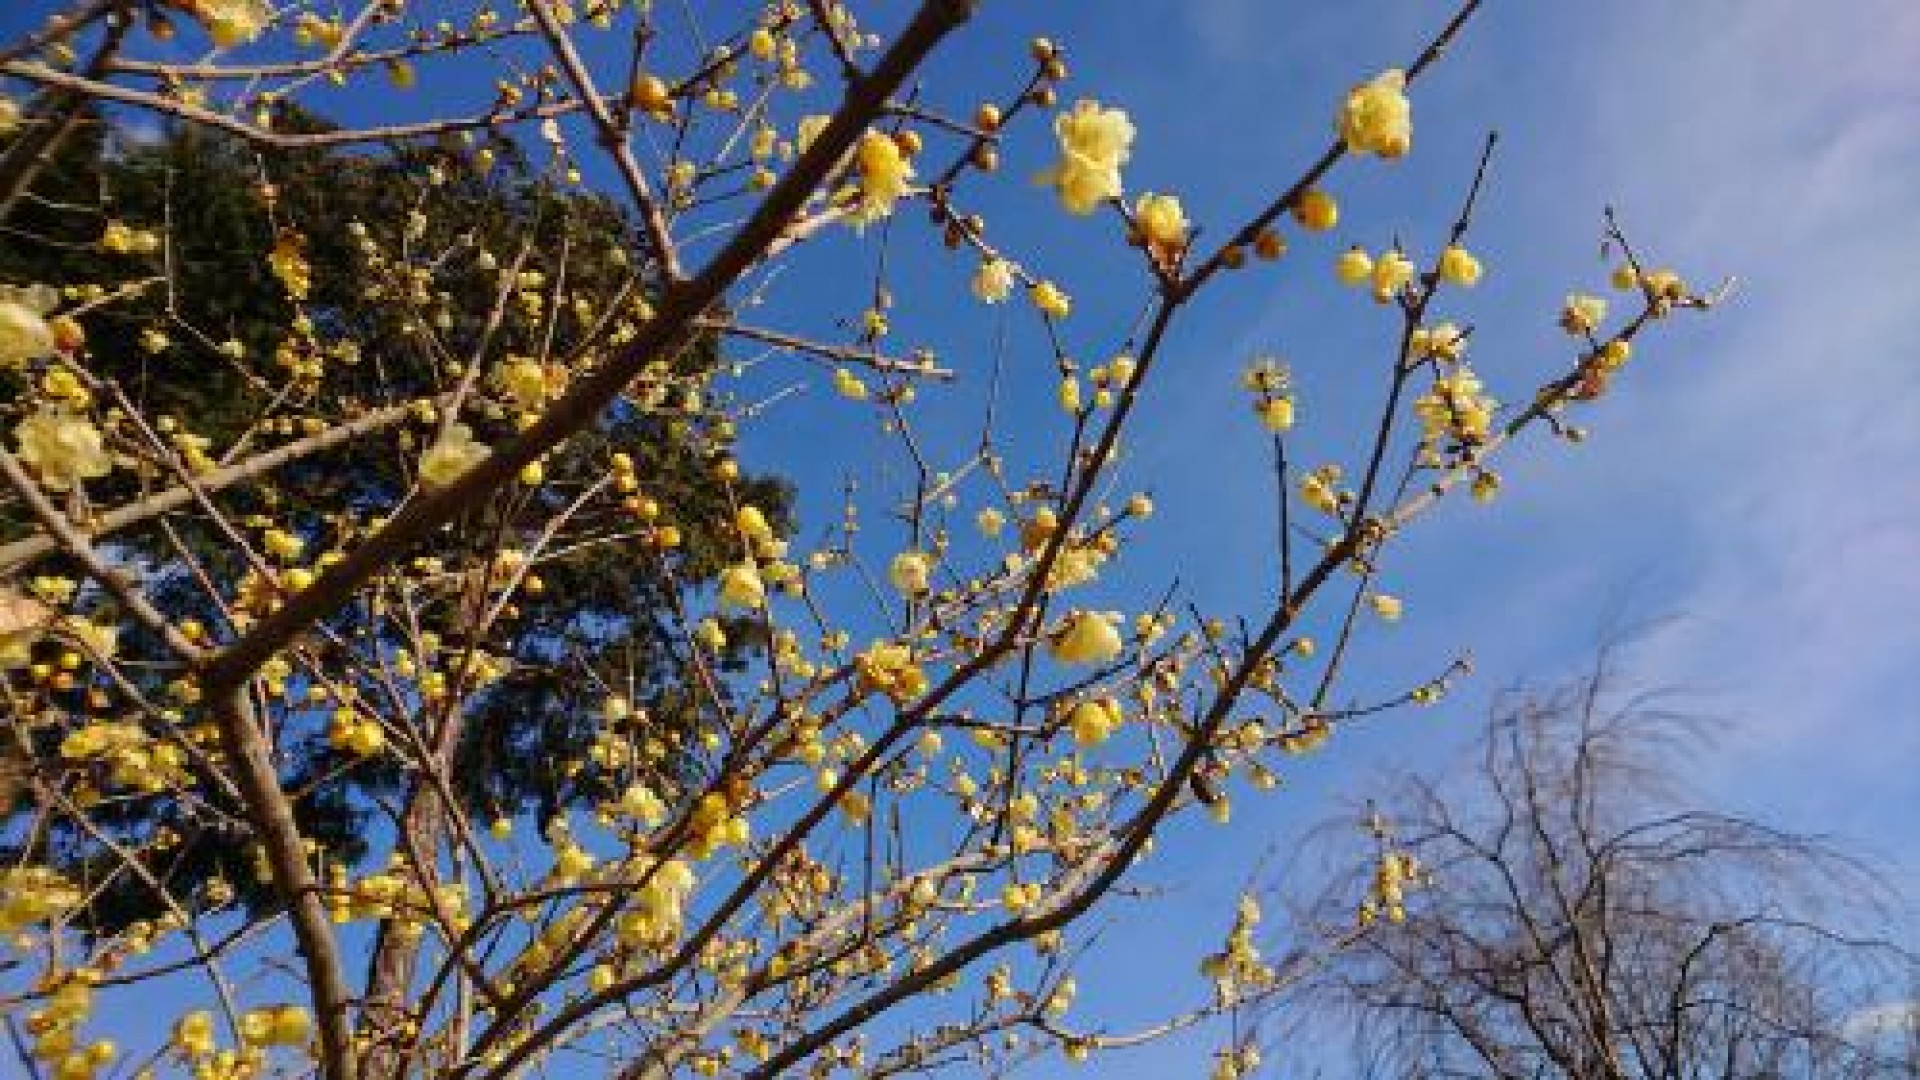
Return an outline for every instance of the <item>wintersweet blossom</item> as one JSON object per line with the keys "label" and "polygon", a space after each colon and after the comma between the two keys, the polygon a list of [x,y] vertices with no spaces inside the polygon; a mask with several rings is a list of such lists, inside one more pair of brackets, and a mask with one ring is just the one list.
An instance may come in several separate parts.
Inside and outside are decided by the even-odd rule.
{"label": "wintersweet blossom", "polygon": [[1606,317],[1607,303],[1605,299],[1588,294],[1571,294],[1566,299],[1559,323],[1570,335],[1583,336],[1593,333]]}
{"label": "wintersweet blossom", "polygon": [[1043,314],[1055,319],[1065,318],[1071,312],[1071,300],[1059,287],[1049,280],[1042,280],[1029,290],[1030,299]]}
{"label": "wintersweet blossom", "polygon": [[1403,612],[1403,602],[1397,597],[1388,594],[1376,593],[1369,596],[1369,603],[1375,614],[1383,620],[1389,622],[1399,621]]}
{"label": "wintersweet blossom", "polygon": [[229,47],[255,40],[271,22],[273,11],[267,0],[197,0],[188,6],[192,12],[205,26],[210,36],[222,47]]}
{"label": "wintersweet blossom", "polygon": [[1374,261],[1371,276],[1374,296],[1377,301],[1385,302],[1413,281],[1417,271],[1412,261],[1399,251],[1387,251]]}
{"label": "wintersweet blossom", "polygon": [[21,118],[21,110],[17,102],[10,97],[0,93],[0,136],[10,135],[19,125]]}
{"label": "wintersweet blossom", "polygon": [[1123,716],[1118,702],[1113,697],[1079,702],[1069,714],[1068,723],[1076,742],[1084,746],[1097,745],[1106,741],[1121,724]]}
{"label": "wintersweet blossom", "polygon": [[427,449],[420,458],[419,473],[421,483],[428,488],[444,487],[452,484],[490,454],[490,448],[474,439],[470,428],[462,423],[449,426],[445,434]]}
{"label": "wintersweet blossom", "polygon": [[1335,275],[1342,284],[1352,287],[1356,287],[1368,281],[1373,273],[1374,265],[1372,257],[1363,249],[1355,245],[1339,256],[1335,263]]}
{"label": "wintersweet blossom", "polygon": [[1142,238],[1155,249],[1170,252],[1177,251],[1185,245],[1189,226],[1183,207],[1176,196],[1146,193],[1139,198],[1134,208],[1135,218]]}
{"label": "wintersweet blossom", "polygon": [[859,176],[859,202],[852,217],[857,223],[868,223],[891,214],[897,201],[906,194],[914,171],[897,138],[876,131],[867,131],[857,147],[856,158]]}
{"label": "wintersweet blossom", "polygon": [[18,368],[30,361],[52,354],[56,347],[53,331],[44,315],[58,299],[52,290],[41,287],[0,286],[0,368]]}
{"label": "wintersweet blossom", "polygon": [[997,304],[1003,302],[1011,292],[1015,277],[1012,265],[1007,260],[996,257],[991,257],[982,261],[972,280],[971,286],[975,297],[988,304]]}
{"label": "wintersweet blossom", "polygon": [[1400,158],[1408,152],[1411,142],[1411,104],[1405,93],[1406,77],[1402,70],[1390,69],[1368,82],[1355,87],[1347,95],[1337,119],[1337,130],[1351,152],[1358,154],[1371,154],[1386,159]]}
{"label": "wintersweet blossom", "polygon": [[1467,287],[1476,285],[1483,273],[1482,265],[1475,256],[1459,245],[1451,245],[1442,251],[1439,263],[1439,272],[1442,279],[1450,284]]}
{"label": "wintersweet blossom", "polygon": [[722,605],[747,609],[757,609],[764,604],[766,595],[764,582],[756,567],[750,564],[730,566],[722,571],[719,578],[719,594]]}
{"label": "wintersweet blossom", "polygon": [[1124,191],[1119,168],[1128,161],[1136,129],[1123,110],[1106,108],[1092,100],[1080,100],[1073,109],[1056,117],[1054,128],[1062,156],[1037,177],[1037,182],[1056,190],[1068,212],[1083,215],[1091,213],[1105,200],[1119,197]]}
{"label": "wintersweet blossom", "polygon": [[1296,412],[1294,400],[1285,396],[1266,399],[1256,403],[1256,411],[1263,426],[1271,433],[1279,434],[1290,430],[1294,424]]}
{"label": "wintersweet blossom", "polygon": [[85,480],[102,477],[112,470],[112,460],[105,450],[103,435],[89,419],[60,408],[44,407],[20,423],[15,432],[20,459],[34,470],[47,488],[57,491],[72,490]]}
{"label": "wintersweet blossom", "polygon": [[889,567],[889,579],[895,589],[910,597],[923,595],[931,590],[932,557],[924,552],[908,551],[895,556]]}
{"label": "wintersweet blossom", "polygon": [[1049,639],[1049,651],[1055,660],[1070,664],[1101,664],[1112,660],[1122,652],[1123,641],[1116,626],[1116,617],[1109,613],[1076,610],[1067,616],[1060,627]]}

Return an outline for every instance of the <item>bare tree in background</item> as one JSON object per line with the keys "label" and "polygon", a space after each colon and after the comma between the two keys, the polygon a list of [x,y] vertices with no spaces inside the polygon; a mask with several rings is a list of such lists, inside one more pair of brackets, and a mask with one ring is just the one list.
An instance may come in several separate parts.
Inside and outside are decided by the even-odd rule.
{"label": "bare tree in background", "polygon": [[1346,864],[1331,886],[1307,902],[1299,930],[1344,943],[1315,973],[1265,1005],[1272,1061],[1296,1060],[1306,1037],[1344,1030],[1353,1038],[1357,1076],[1623,1078],[1920,1076],[1914,1036],[1915,959],[1889,939],[1887,889],[1872,870],[1818,837],[1793,834],[1747,818],[1692,807],[1694,770],[1709,740],[1701,722],[1669,708],[1670,695],[1630,688],[1604,653],[1590,674],[1556,690],[1522,690],[1497,703],[1466,775],[1401,778],[1366,809],[1360,831],[1366,854],[1355,857],[1351,819],[1323,828],[1309,851]]}

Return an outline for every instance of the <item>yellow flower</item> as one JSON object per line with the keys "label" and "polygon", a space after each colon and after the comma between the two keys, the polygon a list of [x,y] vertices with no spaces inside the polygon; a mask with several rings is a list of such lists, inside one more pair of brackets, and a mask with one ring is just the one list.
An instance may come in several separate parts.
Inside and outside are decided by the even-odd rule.
{"label": "yellow flower", "polygon": [[1336,276],[1341,283],[1348,286],[1356,287],[1370,279],[1374,269],[1373,259],[1360,247],[1354,246],[1337,258],[1335,268]]}
{"label": "yellow flower", "polygon": [[1607,304],[1603,298],[1587,294],[1572,294],[1567,297],[1559,322],[1562,328],[1572,335],[1581,336],[1593,333],[1606,316]]}
{"label": "yellow flower", "polygon": [[1077,743],[1086,746],[1097,745],[1105,741],[1119,727],[1123,717],[1118,702],[1110,697],[1096,701],[1082,701],[1070,712],[1068,722]]}
{"label": "yellow flower", "polygon": [[1337,512],[1340,502],[1337,486],[1341,473],[1337,466],[1326,465],[1305,474],[1300,481],[1299,490],[1304,501],[1321,512],[1331,514]]}
{"label": "yellow flower", "polygon": [[1119,168],[1128,161],[1136,130],[1124,110],[1103,108],[1097,101],[1081,100],[1072,109],[1056,118],[1054,128],[1062,156],[1037,178],[1037,182],[1055,189],[1069,213],[1084,215],[1093,212],[1103,201],[1118,197],[1123,191]]}
{"label": "yellow flower", "polygon": [[998,536],[1004,527],[1005,521],[1004,513],[994,507],[980,510],[976,516],[976,525],[983,535],[990,538]]}
{"label": "yellow flower", "polygon": [[263,32],[271,20],[273,11],[266,0],[197,0],[189,9],[199,18],[216,44],[224,48],[252,41]]}
{"label": "yellow flower", "polygon": [[1042,280],[1031,288],[1029,292],[1030,298],[1037,308],[1048,317],[1056,319],[1064,318],[1071,312],[1071,299],[1050,280]]}
{"label": "yellow flower", "polygon": [[1154,248],[1169,251],[1176,251],[1185,245],[1189,224],[1181,204],[1176,196],[1147,193],[1141,196],[1135,206],[1135,218],[1142,236]]}
{"label": "yellow flower", "polygon": [[883,692],[896,703],[905,703],[925,693],[928,687],[927,678],[914,659],[910,648],[897,642],[879,641],[855,657],[855,665],[860,685],[867,690]]}
{"label": "yellow flower", "polygon": [[764,605],[766,595],[764,583],[756,567],[750,564],[740,564],[723,569],[719,577],[719,594],[722,605],[750,609],[757,609]]}
{"label": "yellow flower", "polygon": [[1439,264],[1440,277],[1447,283],[1464,287],[1474,287],[1482,275],[1483,269],[1478,259],[1460,245],[1451,245],[1442,252]]}
{"label": "yellow flower", "polygon": [[933,564],[932,556],[916,551],[908,551],[898,555],[892,560],[889,570],[889,580],[897,590],[908,596],[918,596],[931,591],[930,576]]}
{"label": "yellow flower", "polygon": [[436,488],[451,485],[490,454],[490,448],[474,440],[470,428],[463,424],[452,424],[447,432],[422,454],[419,464],[420,481],[425,487]]}
{"label": "yellow flower", "polygon": [[1498,402],[1484,393],[1482,383],[1471,369],[1463,366],[1450,374],[1436,380],[1431,390],[1415,401],[1414,408],[1429,437],[1451,432],[1469,443],[1483,441],[1489,433]]}
{"label": "yellow flower", "polygon": [[1123,641],[1115,625],[1116,619],[1109,614],[1077,610],[1070,614],[1049,640],[1049,651],[1055,660],[1071,664],[1100,664],[1110,661],[1119,655],[1123,647]]}
{"label": "yellow flower", "polygon": [[846,367],[835,369],[833,380],[836,391],[843,397],[855,401],[865,400],[868,395],[868,388],[862,380]]}
{"label": "yellow flower", "polygon": [[1004,259],[993,257],[982,261],[972,280],[972,291],[977,298],[988,304],[997,304],[1007,299],[1014,282],[1014,272],[1011,264]]}
{"label": "yellow flower", "polygon": [[58,299],[52,290],[41,286],[27,287],[0,286],[0,367],[18,368],[33,360],[52,354],[56,348],[53,330],[44,317]]}
{"label": "yellow flower", "polygon": [[1295,420],[1295,405],[1292,399],[1287,397],[1275,397],[1260,401],[1256,406],[1256,410],[1263,425],[1268,431],[1277,434],[1290,430]]}
{"label": "yellow flower", "polygon": [[1372,280],[1375,299],[1384,302],[1389,299],[1412,281],[1416,273],[1415,265],[1399,251],[1387,251],[1374,261],[1372,272]]}
{"label": "yellow flower", "polygon": [[1400,620],[1403,610],[1403,604],[1399,598],[1388,594],[1374,593],[1369,598],[1369,603],[1376,615],[1385,621],[1392,622]]}
{"label": "yellow flower", "polygon": [[895,204],[908,190],[908,182],[914,175],[913,168],[902,151],[898,140],[881,132],[867,131],[857,148],[857,163],[860,180],[860,200],[852,217],[857,223],[866,224],[892,213]]}
{"label": "yellow flower", "polygon": [[6,588],[0,588],[0,671],[24,667],[31,663],[33,647],[52,619],[52,611],[39,601],[31,597]]}
{"label": "yellow flower", "polygon": [[102,433],[87,419],[57,408],[42,407],[37,413],[21,422],[16,431],[20,459],[35,470],[46,487],[56,491],[70,490],[85,480],[106,476],[113,464],[105,450]]}
{"label": "yellow flower", "polygon": [[1337,129],[1349,150],[1357,154],[1373,154],[1385,159],[1400,158],[1409,151],[1411,140],[1411,105],[1405,94],[1405,73],[1398,69],[1390,69],[1369,82],[1357,86],[1349,92],[1337,119]]}
{"label": "yellow flower", "polygon": [[21,111],[17,102],[4,94],[0,94],[0,136],[10,135],[18,126],[21,119]]}

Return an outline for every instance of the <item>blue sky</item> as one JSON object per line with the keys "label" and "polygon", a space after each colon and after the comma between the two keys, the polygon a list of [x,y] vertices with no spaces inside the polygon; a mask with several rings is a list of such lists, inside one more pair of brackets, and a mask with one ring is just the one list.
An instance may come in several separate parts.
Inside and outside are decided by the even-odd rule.
{"label": "blue sky", "polygon": [[[1305,434],[1373,399],[1387,319],[1329,281],[1332,255],[1349,242],[1433,250],[1490,128],[1503,138],[1473,246],[1487,260],[1487,280],[1448,315],[1474,321],[1476,365],[1510,398],[1567,359],[1552,317],[1566,291],[1603,285],[1600,210],[1615,205],[1636,243],[1699,282],[1737,276],[1735,299],[1711,317],[1678,320],[1645,343],[1616,391],[1582,418],[1596,436],[1582,448],[1536,438],[1507,462],[1505,493],[1491,508],[1452,507],[1414,529],[1387,566],[1386,586],[1408,601],[1405,621],[1364,641],[1352,687],[1430,671],[1468,647],[1479,673],[1440,710],[1406,713],[1337,741],[1272,797],[1239,797],[1231,828],[1180,828],[1139,881],[1174,886],[1160,902],[1120,909],[1085,978],[1078,1017],[1124,1024],[1204,993],[1193,963],[1214,944],[1256,857],[1391,766],[1447,760],[1493,689],[1577,670],[1608,626],[1670,618],[1634,651],[1643,678],[1688,688],[1700,710],[1729,720],[1719,754],[1696,765],[1710,796],[1793,828],[1835,832],[1883,858],[1895,882],[1920,895],[1920,689],[1920,341],[1908,323],[1920,309],[1920,78],[1920,9],[1905,0],[1492,0],[1450,56],[1415,92],[1415,153],[1399,165],[1345,164],[1333,183],[1346,217],[1332,238],[1299,243],[1282,270],[1238,275],[1199,305],[1171,344],[1165,380],[1132,437],[1124,476],[1155,493],[1161,516],[1117,571],[1146,596],[1176,576],[1207,609],[1244,610],[1248,578],[1269,572],[1271,498],[1260,439],[1235,378],[1255,353],[1288,357],[1302,385]],[[1144,0],[1096,5],[985,0],[979,19],[925,73],[929,100],[963,103],[1022,69],[1022,42],[1040,32],[1066,43],[1075,77],[1064,92],[1126,106],[1141,128],[1128,188],[1179,192],[1195,221],[1218,232],[1246,216],[1326,142],[1331,104],[1347,85],[1407,59],[1451,10],[1432,0]],[[986,196],[997,236],[1061,279],[1079,303],[1069,326],[1077,356],[1110,350],[1138,292],[1137,272],[1106,226],[1063,217],[1039,193],[1009,179]],[[961,446],[970,435],[996,330],[965,297],[966,264],[937,253],[918,224],[902,227],[900,337],[936,341],[963,384],[926,404],[933,436]],[[801,483],[808,527],[829,521],[842,472],[866,452],[841,409],[804,400],[747,445]],[[806,274],[843,253],[826,244],[769,291],[777,326],[818,330],[818,311],[857,311],[865,279]],[[1042,446],[1024,422],[1051,414],[1053,375],[1020,337],[1008,358],[1008,426],[1017,449]],[[1098,1075],[1160,1077],[1200,1073],[1199,1046],[1177,1043],[1105,1059]],[[1045,157],[1043,131],[1016,137],[1006,172],[1022,177]]]}
{"label": "blue sky", "polygon": [[[1111,948],[1084,983],[1085,1016],[1144,1016],[1195,993],[1193,917],[1218,922],[1255,856],[1386,767],[1445,760],[1494,688],[1577,671],[1607,627],[1670,618],[1634,651],[1642,678],[1689,689],[1695,708],[1728,721],[1719,754],[1694,764],[1708,797],[1798,829],[1837,833],[1876,857],[1910,894],[1919,888],[1920,694],[1912,680],[1920,639],[1920,347],[1904,323],[1920,310],[1920,280],[1908,266],[1920,225],[1920,8],[1873,0],[1807,5],[1786,0],[1618,0],[1608,3],[1491,3],[1448,61],[1415,91],[1415,154],[1397,167],[1348,167],[1335,182],[1360,242],[1377,246],[1397,232],[1429,250],[1487,128],[1501,131],[1501,152],[1477,234],[1490,274],[1469,304],[1480,367],[1505,385],[1562,357],[1549,316],[1565,290],[1599,285],[1599,212],[1616,205],[1637,244],[1699,281],[1738,276],[1736,299],[1710,318],[1675,323],[1643,348],[1620,388],[1587,417],[1596,437],[1577,450],[1542,440],[1509,464],[1507,490],[1492,509],[1457,508],[1414,530],[1387,578],[1409,603],[1405,622],[1368,642],[1363,679],[1472,648],[1480,674],[1440,712],[1409,713],[1333,746],[1277,796],[1239,802],[1231,830],[1199,829],[1142,878],[1175,886],[1163,904],[1116,915]],[[1127,106],[1143,128],[1130,187],[1179,191],[1200,223],[1231,222],[1323,139],[1327,104],[1344,86],[1408,55],[1445,13],[1445,5],[1379,0],[1334,3],[1205,0],[1086,8],[987,4],[982,35],[1048,32],[1071,44],[1077,91]],[[1132,562],[1179,572],[1204,599],[1229,602],[1270,536],[1257,437],[1213,426],[1244,408],[1231,376],[1252,352],[1285,353],[1313,392],[1343,398],[1342,376],[1370,344],[1365,306],[1326,288],[1324,244],[1289,274],[1246,276],[1210,302],[1177,345],[1179,372],[1135,435],[1131,476],[1152,486],[1165,513],[1152,547]],[[1107,1058],[1100,1075],[1155,1077],[1197,1072],[1192,1044]]]}

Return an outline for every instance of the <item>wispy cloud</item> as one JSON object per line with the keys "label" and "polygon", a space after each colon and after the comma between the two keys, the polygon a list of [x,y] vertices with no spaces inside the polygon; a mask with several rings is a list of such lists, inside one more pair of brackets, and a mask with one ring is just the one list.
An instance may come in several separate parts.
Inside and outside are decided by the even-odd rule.
{"label": "wispy cloud", "polygon": [[1687,372],[1664,378],[1615,425],[1639,440],[1638,466],[1685,490],[1684,510],[1673,543],[1698,569],[1672,606],[1685,615],[1648,653],[1656,676],[1714,689],[1739,721],[1729,773],[1769,778],[1765,801],[1847,831],[1896,838],[1886,799],[1920,800],[1909,765],[1920,752],[1920,695],[1911,682],[1920,646],[1920,342],[1913,332],[1920,282],[1909,266],[1920,235],[1920,119],[1920,10],[1900,1],[1822,5],[1818,17],[1790,0],[1620,6],[1630,14],[1594,42],[1593,70],[1613,69],[1593,116],[1597,159],[1629,164],[1637,181],[1625,192],[1638,224],[1686,263],[1737,271],[1747,279],[1740,296],[1675,363]]}

